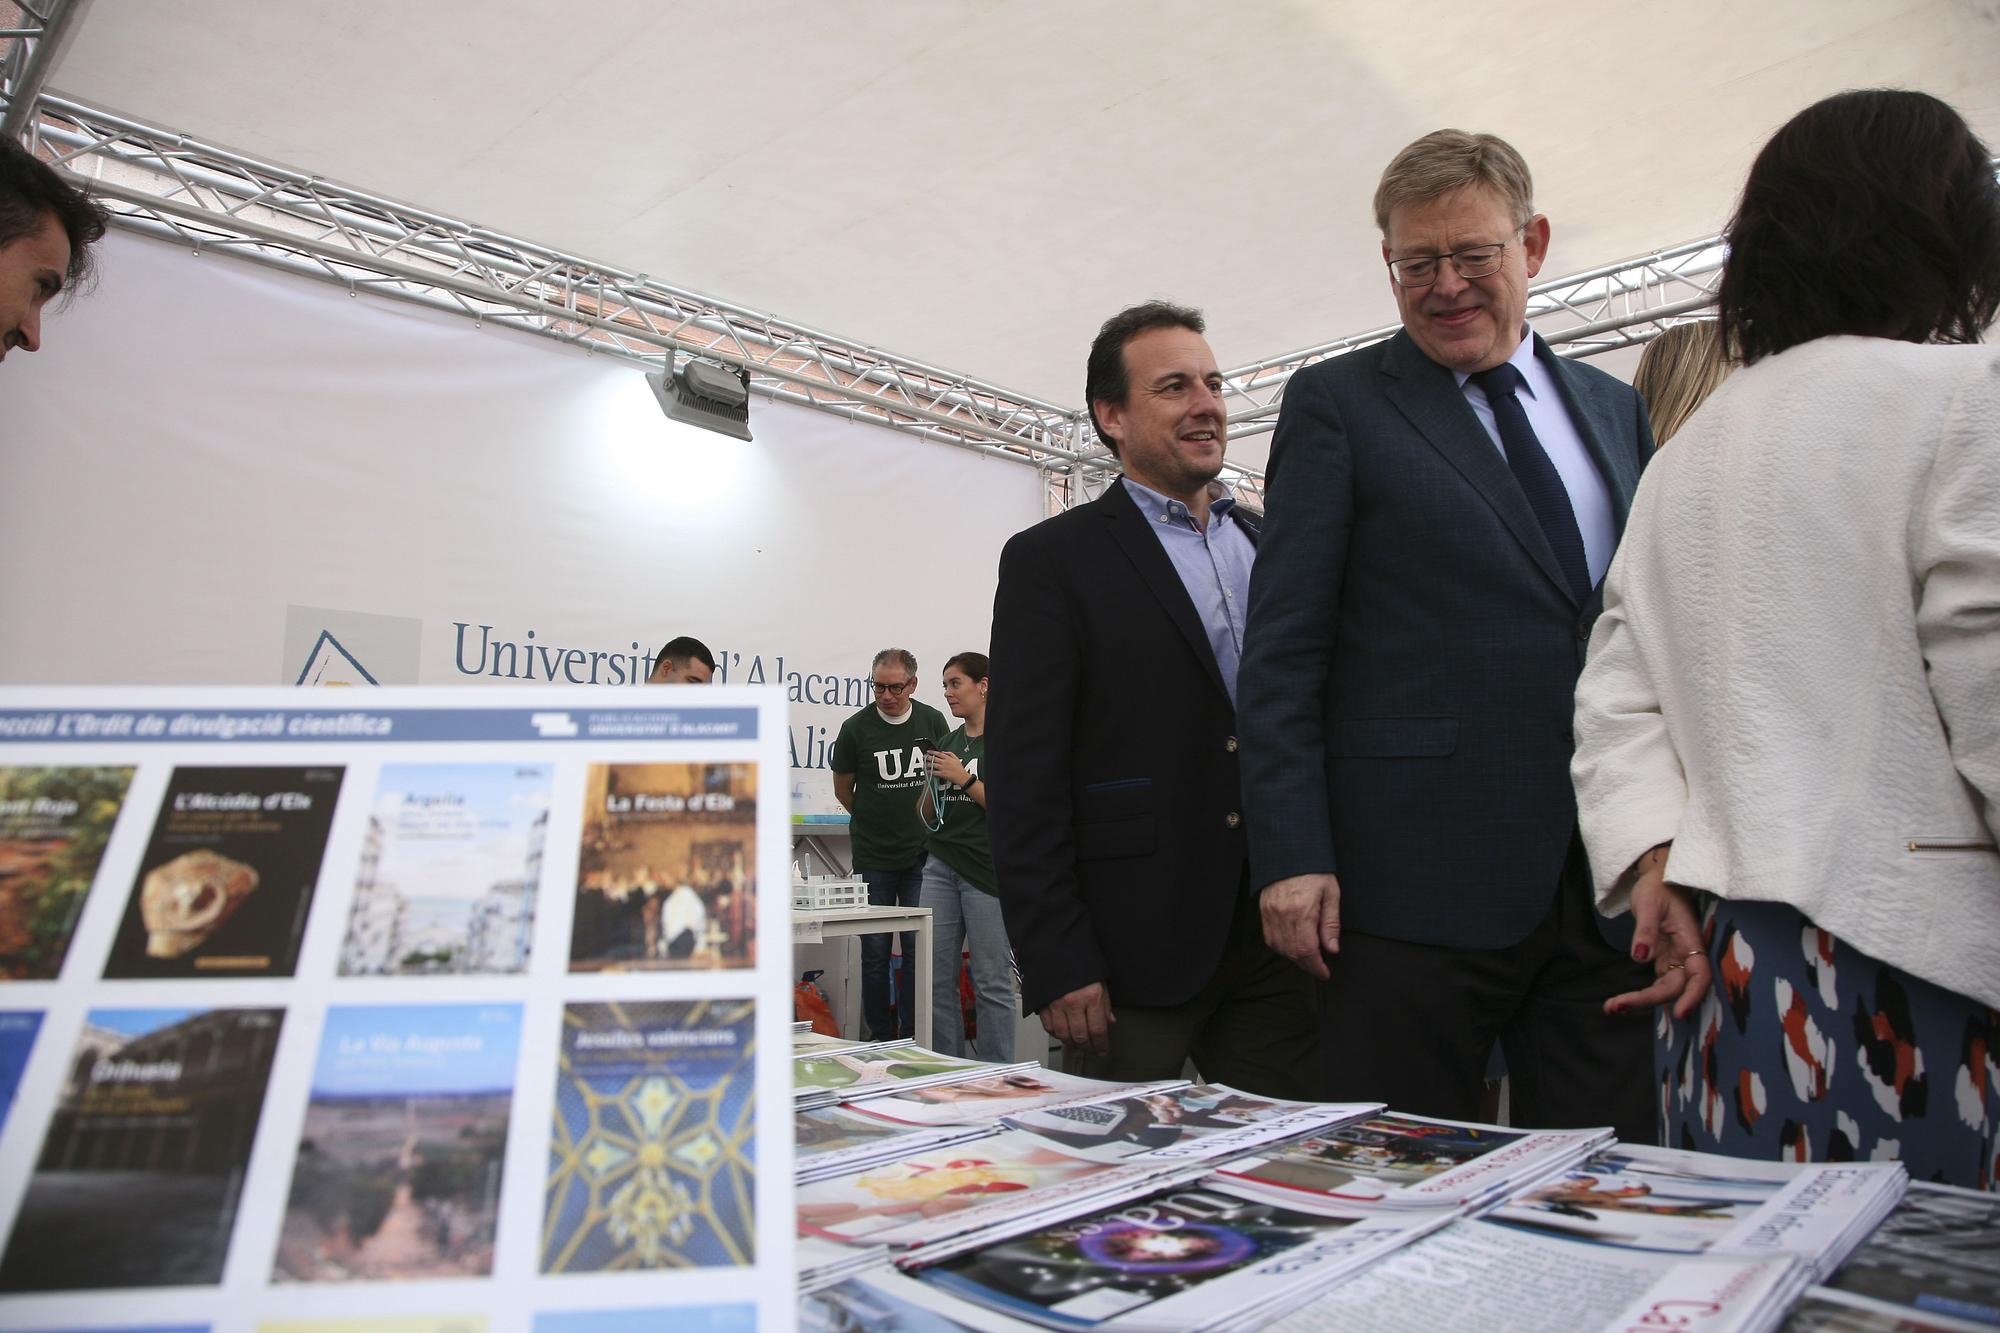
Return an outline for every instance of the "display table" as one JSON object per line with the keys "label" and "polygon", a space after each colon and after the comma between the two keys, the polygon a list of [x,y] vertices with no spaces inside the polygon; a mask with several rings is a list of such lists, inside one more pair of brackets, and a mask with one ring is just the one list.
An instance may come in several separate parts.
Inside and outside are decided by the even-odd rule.
{"label": "display table", "polygon": [[932,987],[932,929],[930,909],[895,906],[871,906],[866,908],[823,912],[793,911],[794,941],[799,943],[800,927],[815,928],[819,940],[882,933],[914,932],[917,937],[916,958],[904,960],[915,1000],[914,1041],[929,1048],[933,1042]]}

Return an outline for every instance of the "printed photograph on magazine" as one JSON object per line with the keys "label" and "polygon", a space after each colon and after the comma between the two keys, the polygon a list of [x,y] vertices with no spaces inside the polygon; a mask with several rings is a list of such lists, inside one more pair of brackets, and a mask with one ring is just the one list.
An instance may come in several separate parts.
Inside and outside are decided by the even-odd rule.
{"label": "printed photograph on magazine", "polygon": [[1102,1102],[1056,1106],[1009,1116],[1002,1122],[1010,1127],[1028,1131],[1094,1160],[1121,1161],[1142,1157],[1168,1159],[1218,1156],[1300,1134],[1380,1109],[1378,1104],[1328,1105],[1268,1099],[1212,1084],[1149,1092]]}
{"label": "printed photograph on magazine", "polygon": [[1609,1134],[1596,1131],[1534,1131],[1432,1119],[1391,1112],[1361,1120],[1223,1168],[1223,1174],[1270,1197],[1321,1197],[1337,1203],[1405,1203],[1439,1207],[1498,1191],[1509,1181],[1527,1178],[1603,1141]]}
{"label": "printed photograph on magazine", "polygon": [[1137,1084],[1108,1082],[1032,1067],[948,1084],[907,1091],[875,1099],[854,1110],[863,1115],[914,1125],[964,1125],[993,1123],[1006,1116],[1058,1105],[1098,1101],[1183,1087],[1184,1081]]}

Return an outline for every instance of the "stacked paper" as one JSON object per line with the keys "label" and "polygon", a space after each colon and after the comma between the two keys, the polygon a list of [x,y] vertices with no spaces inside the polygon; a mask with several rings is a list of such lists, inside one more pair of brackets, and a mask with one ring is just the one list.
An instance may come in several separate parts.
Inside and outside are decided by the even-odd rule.
{"label": "stacked paper", "polygon": [[1601,1151],[1558,1176],[1521,1191],[1492,1212],[1495,1220],[1571,1235],[1604,1245],[1687,1253],[1796,1255],[1819,1279],[1832,1272],[1896,1205],[1908,1181],[1898,1163],[1818,1164],[1777,1163],[1622,1144]]}
{"label": "stacked paper", "polygon": [[993,1130],[985,1126],[951,1126],[927,1128],[865,1117],[839,1106],[795,1113],[796,1180],[803,1184],[837,1175],[862,1172],[896,1160],[990,1134]]}
{"label": "stacked paper", "polygon": [[899,1261],[905,1276],[870,1272],[861,1285],[967,1326],[982,1329],[1252,1330],[1264,1327],[1272,1316],[1442,1224],[1444,1215],[1412,1211],[1341,1216],[1295,1209],[1248,1197],[1210,1177],[939,1259],[920,1254]]}
{"label": "stacked paper", "polygon": [[910,1125],[993,1125],[1005,1116],[1080,1102],[1095,1102],[1186,1087],[1186,1080],[1133,1084],[1093,1080],[1040,1068],[1024,1068],[990,1076],[874,1098],[853,1109],[862,1115]]}
{"label": "stacked paper", "polygon": [[887,1269],[889,1262],[889,1252],[885,1247],[868,1245],[847,1245],[803,1235],[796,1240],[795,1262],[799,1275],[799,1287],[802,1293],[809,1293],[844,1282],[855,1275],[873,1269]]}
{"label": "stacked paper", "polygon": [[1283,1147],[1229,1164],[1221,1170],[1236,1188],[1257,1197],[1298,1206],[1327,1205],[1344,1208],[1466,1209],[1480,1206],[1579,1161],[1610,1140],[1610,1130],[1532,1131],[1390,1113],[1367,1118]]}
{"label": "stacked paper", "polygon": [[1107,1101],[1056,1105],[1009,1116],[1002,1122],[1009,1127],[1031,1132],[1080,1156],[1107,1162],[1199,1160],[1216,1160],[1370,1116],[1382,1109],[1380,1103],[1340,1104],[1290,1102],[1243,1093],[1217,1083],[1143,1092]]}
{"label": "stacked paper", "polygon": [[1914,1181],[1896,1208],[1823,1286],[1813,1290],[1799,1320],[1806,1329],[1853,1327],[1968,1329],[2000,1329],[2000,1195]]}
{"label": "stacked paper", "polygon": [[793,1062],[795,1109],[804,1110],[1019,1070],[1036,1069],[1034,1062],[999,1065],[947,1056],[914,1044],[890,1042],[858,1046],[826,1052],[795,1053]]}

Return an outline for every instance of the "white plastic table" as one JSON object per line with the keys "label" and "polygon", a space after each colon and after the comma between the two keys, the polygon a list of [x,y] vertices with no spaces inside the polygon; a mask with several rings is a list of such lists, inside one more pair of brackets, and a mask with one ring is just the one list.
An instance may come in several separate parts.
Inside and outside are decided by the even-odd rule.
{"label": "white plastic table", "polygon": [[916,959],[906,961],[915,997],[914,1039],[918,1045],[931,1046],[933,1040],[932,989],[932,914],[930,909],[895,906],[872,906],[861,909],[822,912],[792,911],[795,941],[799,924],[818,923],[820,939],[914,931],[917,937]]}

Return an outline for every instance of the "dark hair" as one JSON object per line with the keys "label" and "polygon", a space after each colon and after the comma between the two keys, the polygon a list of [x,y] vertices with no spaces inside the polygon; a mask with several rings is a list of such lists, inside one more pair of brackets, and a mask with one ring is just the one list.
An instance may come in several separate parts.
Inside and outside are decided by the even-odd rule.
{"label": "dark hair", "polygon": [[1987,150],[1952,107],[1927,94],[1900,90],[1855,90],[1824,99],[1792,118],[1757,155],[1727,234],[1730,250],[1718,294],[1724,336],[1746,365],[1809,340],[1839,334],[1878,336],[1913,342],[1975,342],[2000,306],[2000,188]]}
{"label": "dark hair", "polygon": [[666,643],[654,657],[655,669],[660,661],[683,663],[691,659],[701,661],[712,673],[716,668],[716,663],[710,651],[701,641],[689,636],[679,636]]}
{"label": "dark hair", "polygon": [[1095,406],[1099,401],[1124,403],[1130,388],[1123,352],[1125,344],[1138,334],[1159,328],[1186,328],[1197,334],[1205,334],[1205,322],[1199,310],[1156,300],[1126,308],[1104,322],[1092,344],[1087,364],[1085,393],[1086,409],[1099,439],[1117,456],[1119,445],[1107,435],[1097,417]]}
{"label": "dark hair", "polygon": [[990,663],[987,655],[977,652],[969,651],[960,653],[948,659],[943,668],[944,673],[949,673],[954,666],[959,667],[973,681],[988,679],[990,672]]}
{"label": "dark hair", "polygon": [[83,191],[71,186],[52,168],[14,140],[0,136],[0,247],[38,232],[47,216],[53,216],[65,233],[71,250],[66,275],[69,284],[82,285],[93,268],[87,248],[104,235],[110,219],[101,205]]}

